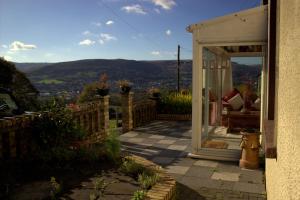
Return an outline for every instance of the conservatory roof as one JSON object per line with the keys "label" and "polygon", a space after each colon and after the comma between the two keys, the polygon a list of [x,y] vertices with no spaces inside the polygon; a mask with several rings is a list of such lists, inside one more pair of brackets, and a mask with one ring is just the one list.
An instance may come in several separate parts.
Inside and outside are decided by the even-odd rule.
{"label": "conservatory roof", "polygon": [[193,33],[195,38],[199,43],[204,44],[224,44],[233,43],[237,44],[242,43],[250,43],[252,44],[266,42],[268,34],[268,5],[263,5],[265,6],[261,6],[236,13],[220,17],[210,20],[191,25],[187,27],[187,31]]}

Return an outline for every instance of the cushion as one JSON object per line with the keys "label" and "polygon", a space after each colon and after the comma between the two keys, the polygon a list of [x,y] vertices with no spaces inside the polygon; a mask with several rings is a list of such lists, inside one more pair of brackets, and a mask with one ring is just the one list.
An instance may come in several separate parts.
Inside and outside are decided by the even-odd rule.
{"label": "cushion", "polygon": [[257,98],[253,104],[252,103],[252,107],[256,110],[260,110],[261,102],[260,98]]}
{"label": "cushion", "polygon": [[227,102],[228,102],[229,98],[230,99],[237,94],[241,93],[235,88],[234,89],[225,95],[224,94],[223,100]]}
{"label": "cushion", "polygon": [[238,110],[242,108],[240,107],[242,107],[244,103],[242,98],[240,94],[239,93],[237,94],[228,100],[228,102],[231,106],[233,109],[234,110]]}

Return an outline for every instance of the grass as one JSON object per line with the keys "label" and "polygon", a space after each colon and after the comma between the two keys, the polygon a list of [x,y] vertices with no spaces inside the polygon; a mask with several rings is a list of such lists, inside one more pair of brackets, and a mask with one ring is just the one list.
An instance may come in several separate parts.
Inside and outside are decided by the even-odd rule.
{"label": "grass", "polygon": [[114,129],[117,128],[117,121],[115,120],[110,120],[109,123],[109,127],[110,129]]}
{"label": "grass", "polygon": [[121,144],[117,133],[115,132],[117,131],[110,131],[110,133],[106,139],[105,141],[105,145],[106,153],[109,159],[111,159],[114,163],[118,163],[120,159],[121,148]]}
{"label": "grass", "polygon": [[46,84],[60,84],[64,83],[64,81],[53,79],[44,79],[40,81],[37,83]]}

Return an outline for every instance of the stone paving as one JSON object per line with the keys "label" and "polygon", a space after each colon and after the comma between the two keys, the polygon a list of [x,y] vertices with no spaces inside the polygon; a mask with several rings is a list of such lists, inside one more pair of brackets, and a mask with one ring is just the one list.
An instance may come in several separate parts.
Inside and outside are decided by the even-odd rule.
{"label": "stone paving", "polygon": [[263,169],[253,170],[248,170],[239,168],[238,163],[234,162],[215,161],[209,160],[193,159],[186,156],[191,151],[191,122],[159,121],[155,121],[145,126],[137,128],[135,130],[121,135],[122,147],[124,151],[144,157],[164,167],[178,182],[178,199],[183,199],[187,200],[192,199],[251,199],[266,199],[266,195]]}

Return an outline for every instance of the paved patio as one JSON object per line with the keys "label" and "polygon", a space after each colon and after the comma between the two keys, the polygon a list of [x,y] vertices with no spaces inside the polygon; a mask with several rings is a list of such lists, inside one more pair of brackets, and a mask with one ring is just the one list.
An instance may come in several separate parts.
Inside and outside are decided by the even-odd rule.
{"label": "paved patio", "polygon": [[247,170],[239,168],[238,163],[195,159],[188,158],[187,155],[191,148],[191,122],[159,121],[155,121],[145,126],[140,127],[130,132],[120,135],[123,150],[149,159],[165,168],[178,182],[178,199],[183,199],[187,200],[192,199],[252,199],[266,199],[266,195],[264,179],[264,169],[254,170]]}

